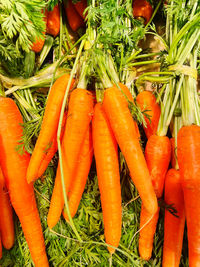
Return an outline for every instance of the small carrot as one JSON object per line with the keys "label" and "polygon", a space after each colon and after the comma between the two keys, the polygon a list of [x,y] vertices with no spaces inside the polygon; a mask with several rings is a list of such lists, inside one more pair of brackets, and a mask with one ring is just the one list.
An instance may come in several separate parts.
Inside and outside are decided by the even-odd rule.
{"label": "small carrot", "polygon": [[[38,178],[38,171],[41,163],[44,159],[49,148],[52,143],[52,141],[56,134],[58,126],[61,109],[63,100],[70,76],[69,74],[64,74],[56,80],[52,87],[48,97],[44,115],[39,136],[36,143],[27,171],[27,179],[28,183],[32,182]],[[70,87],[71,89],[74,83],[73,79]]]}
{"label": "small carrot", "polygon": [[114,133],[116,139],[128,165],[131,177],[135,185],[139,192],[141,198],[147,210],[152,214],[156,212],[158,208],[156,196],[154,191],[145,159],[135,130],[135,125],[130,112],[128,108],[128,104],[125,98],[122,93],[117,87],[113,86],[105,90],[103,102],[103,107],[112,129]]}
{"label": "small carrot", "polygon": [[64,2],[65,11],[69,25],[73,31],[76,31],[80,28],[85,26],[84,20],[82,18],[76,10],[76,9],[73,4],[72,1],[73,0],[69,0],[66,2]]}
{"label": "small carrot", "polygon": [[[89,127],[86,134],[80,153],[77,164],[77,168],[74,175],[74,178],[70,186],[69,192],[68,195],[68,204],[71,217],[74,217],[77,211],[86,183],[89,172],[91,165],[93,156],[93,152],[92,135],[91,127]],[[64,218],[68,221],[69,221],[69,219],[66,211],[64,208],[63,214]]]}
{"label": "small carrot", "polygon": [[181,184],[181,179],[180,172],[174,169],[170,169],[166,175],[165,184],[165,203],[169,205],[173,205],[177,212],[176,217],[167,210],[165,210],[164,229],[164,237],[163,254],[162,267],[178,267],[180,263],[180,260],[182,248],[185,220],[184,199]]}
{"label": "small carrot", "polygon": [[0,210],[1,212],[0,221],[1,241],[4,247],[4,248],[9,249],[13,246],[14,242],[14,238],[15,234],[14,233],[14,229],[13,214],[12,207],[10,201],[8,192],[6,188],[5,181],[1,168],[0,169]]}
{"label": "small carrot", "polygon": [[189,256],[189,266],[193,267],[196,266],[200,266],[200,237],[199,239],[200,233],[200,126],[194,125],[184,126],[179,130],[177,140],[177,152],[179,168],[180,168],[181,182],[183,190],[185,207],[187,227],[188,238]]}
{"label": "small carrot", "polygon": [[145,0],[133,0],[133,16],[136,18],[143,18],[144,20],[144,24],[147,24],[151,18],[153,11],[153,9],[149,1]]}
{"label": "small carrot", "polygon": [[156,98],[151,91],[143,91],[139,93],[136,98],[136,101],[139,106],[141,110],[141,111],[145,111],[145,112],[148,116],[149,117],[145,116],[144,117],[146,124],[146,128],[144,125],[143,127],[147,138],[149,138],[151,135],[156,134],[158,126],[160,115],[161,112],[159,104],[156,102]]}
{"label": "small carrot", "polygon": [[[171,156],[171,146],[169,138],[165,136],[152,135],[148,140],[145,150],[145,157],[149,171],[150,171],[151,178],[156,195],[159,199],[162,195],[164,186],[164,180],[166,175],[170,160]],[[140,218],[140,227],[141,229],[139,239],[139,252],[141,257],[146,260],[150,259],[153,247],[153,241],[156,229],[156,227],[159,215],[159,208],[151,220],[152,215],[142,206]]]}
{"label": "small carrot", "polygon": [[60,28],[60,14],[59,5],[57,4],[53,9],[52,11],[47,11],[47,20],[46,29],[46,33],[53,35],[55,37],[59,34]]}
{"label": "small carrot", "polygon": [[78,1],[74,4],[73,4],[76,10],[83,19],[85,19],[86,15],[84,15],[84,12],[87,7],[87,0],[82,0]]}
{"label": "small carrot", "polygon": [[[83,144],[83,141],[86,135],[93,113],[93,97],[91,93],[85,89],[78,88],[71,92],[69,103],[67,120],[64,134],[62,142],[62,146],[63,168],[65,184],[65,188],[67,195],[72,181],[74,177],[75,171],[77,167],[78,158]],[[47,221],[49,228],[51,228],[55,226],[59,219],[64,205],[64,198],[62,192],[62,188],[60,167],[60,163],[59,163],[56,176],[55,183],[51,200]]]}
{"label": "small carrot", "polygon": [[21,223],[24,234],[34,263],[36,267],[49,266],[47,256],[45,250],[45,245],[38,211],[34,195],[34,191],[33,184],[28,184],[26,178],[26,173],[30,158],[29,154],[23,150],[23,154],[20,154],[16,149],[19,144],[19,142],[22,138],[23,133],[22,124],[23,122],[22,117],[14,101],[10,98],[0,97],[0,120],[1,124],[0,131],[0,163],[12,205]]}
{"label": "small carrot", "polygon": [[[116,140],[112,131],[111,127],[100,103],[96,103],[94,111],[94,115],[92,124],[93,138],[94,152],[96,163],[98,181],[101,197],[101,202],[103,213],[103,219],[105,231],[105,238],[107,243],[115,247],[118,247],[121,236],[122,213],[121,202],[121,197],[120,176],[119,171],[118,152],[118,148]],[[114,253],[115,249],[108,246],[108,249],[111,254]]]}

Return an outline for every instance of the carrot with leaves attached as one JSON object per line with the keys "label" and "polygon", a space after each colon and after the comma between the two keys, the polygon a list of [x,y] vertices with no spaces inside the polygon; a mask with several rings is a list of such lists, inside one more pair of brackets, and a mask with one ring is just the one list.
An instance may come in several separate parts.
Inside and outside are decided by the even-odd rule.
{"label": "carrot with leaves attached", "polygon": [[55,5],[52,11],[47,11],[47,16],[46,29],[46,33],[53,35],[55,37],[59,34],[60,28],[60,14],[59,5],[57,5],[59,4]]}
{"label": "carrot with leaves attached", "polygon": [[23,133],[22,124],[23,122],[22,117],[14,101],[10,98],[0,97],[0,119],[1,123],[0,132],[0,163],[12,205],[21,223],[24,234],[34,263],[36,267],[49,266],[47,256],[45,250],[45,245],[38,211],[34,194],[33,184],[28,184],[26,178],[26,173],[30,158],[29,154],[23,150],[21,154],[16,149],[19,144],[19,142],[22,138]]}
{"label": "carrot with leaves attached", "polygon": [[0,169],[0,212],[1,210],[0,223],[1,241],[4,247],[4,248],[9,249],[13,246],[14,242],[14,235],[15,237],[14,231],[13,212],[12,207],[10,201],[8,192],[6,188],[5,181],[1,168]]}
{"label": "carrot with leaves attached", "polygon": [[[36,143],[28,168],[27,173],[27,181],[30,183],[38,178],[38,171],[41,163],[44,159],[48,151],[57,132],[58,124],[63,100],[70,76],[69,74],[64,74],[56,80],[52,87],[48,97],[43,119],[39,136]],[[73,79],[70,88],[72,88],[74,81]]]}
{"label": "carrot with leaves attached", "polygon": [[[120,179],[118,157],[118,148],[117,143],[108,120],[104,111],[101,104],[97,103],[94,110],[94,116],[92,124],[93,136],[94,153],[96,162],[98,181],[101,197],[101,202],[103,213],[103,219],[105,231],[105,238],[107,243],[115,247],[118,247],[121,236],[122,211],[121,204],[121,194]],[[111,254],[114,253],[115,249],[108,246],[108,249]]]}

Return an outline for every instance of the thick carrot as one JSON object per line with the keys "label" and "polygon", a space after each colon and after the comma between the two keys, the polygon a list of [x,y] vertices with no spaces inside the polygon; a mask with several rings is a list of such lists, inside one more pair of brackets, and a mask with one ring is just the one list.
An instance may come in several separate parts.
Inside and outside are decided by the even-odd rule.
{"label": "thick carrot", "polygon": [[46,33],[53,35],[54,37],[58,35],[60,30],[60,14],[59,5],[57,4],[53,9],[52,11],[47,11],[47,20],[46,29]]}
{"label": "thick carrot", "polygon": [[147,210],[152,214],[156,212],[158,208],[156,196],[154,191],[149,173],[145,159],[135,130],[135,125],[130,112],[128,108],[128,104],[125,98],[122,93],[117,87],[113,86],[113,87],[106,89],[104,94],[103,107],[105,111],[116,139],[123,154],[129,168],[131,177],[135,185],[139,192],[141,198]]}
{"label": "thick carrot", "polygon": [[147,24],[151,18],[153,11],[153,9],[149,1],[145,0],[133,0],[133,16],[136,18],[142,18],[144,19],[144,23]]}
{"label": "thick carrot", "polygon": [[14,235],[15,237],[14,231],[13,212],[12,207],[10,201],[8,192],[6,188],[5,181],[1,168],[0,169],[0,212],[1,210],[0,222],[1,240],[4,247],[4,248],[9,249],[13,246],[14,242]]}
{"label": "thick carrot", "polygon": [[14,101],[9,98],[0,97],[0,120],[1,124],[0,131],[0,163],[9,193],[12,205],[21,223],[24,234],[34,263],[36,267],[49,266],[45,250],[45,245],[41,225],[34,194],[33,184],[28,184],[26,178],[26,173],[30,158],[29,154],[25,151],[21,155],[16,149],[22,137],[23,132],[22,125],[23,122],[22,117]]}
{"label": "thick carrot", "polygon": [[183,238],[185,222],[184,199],[181,184],[181,179],[180,172],[174,169],[170,169],[166,175],[165,184],[165,203],[169,205],[173,205],[177,212],[177,218],[167,210],[165,210],[164,229],[164,237],[163,254],[162,267],[178,267],[180,263],[180,260],[182,248]]}
{"label": "thick carrot", "polygon": [[145,111],[145,113],[150,117],[150,121],[149,118],[146,116],[144,116],[144,117],[146,124],[146,128],[144,125],[143,127],[147,138],[149,138],[151,135],[156,134],[158,126],[160,116],[160,112],[161,112],[159,104],[156,102],[156,98],[151,91],[143,91],[139,93],[136,98],[136,101],[139,106],[141,110],[141,111]]}
{"label": "thick carrot", "polygon": [[[53,139],[55,136],[57,131],[59,120],[63,100],[68,83],[70,75],[69,74],[65,74],[58,78],[53,85],[49,94],[42,123],[41,130],[34,149],[27,172],[27,179],[28,183],[32,182],[38,178],[38,171],[41,163],[44,159],[48,150],[49,149]],[[70,87],[72,87],[74,83],[73,79]]]}
{"label": "thick carrot", "polygon": [[64,2],[65,11],[69,25],[73,31],[76,31],[80,28],[85,26],[84,20],[82,18],[76,10],[76,9],[73,4],[72,1],[73,0],[69,0],[66,2]]}
{"label": "thick carrot", "polygon": [[[93,152],[92,135],[91,127],[89,127],[86,134],[80,153],[77,164],[77,168],[75,172],[74,178],[70,186],[69,192],[68,195],[68,204],[71,217],[74,217],[76,213],[84,190],[91,165],[93,156]],[[69,221],[69,219],[66,211],[64,208],[63,214],[64,218],[68,221]]]}
{"label": "thick carrot", "polygon": [[84,15],[84,12],[87,7],[87,0],[79,0],[81,1],[77,1],[74,5],[74,6],[76,10],[83,19],[85,19],[86,15]]}
{"label": "thick carrot", "polygon": [[[84,89],[79,89],[77,88],[71,93],[69,103],[68,113],[66,125],[62,143],[63,170],[64,174],[65,188],[68,195],[70,185],[74,177],[77,166],[78,159],[82,146],[85,137],[93,114],[93,98],[92,94],[88,91]],[[61,180],[60,163],[59,163],[56,176],[55,183],[51,200],[50,207],[47,219],[48,226],[51,228],[55,226],[59,219],[64,205],[64,200]]]}
{"label": "thick carrot", "polygon": [[[93,123],[92,122],[94,152],[96,163],[98,181],[101,197],[101,202],[103,213],[103,219],[105,231],[105,238],[107,243],[115,247],[118,247],[121,236],[122,211],[121,204],[121,197],[120,176],[119,171],[118,152],[118,148],[117,143],[108,120],[104,111],[101,104],[97,103],[95,106],[94,114]],[[114,253],[115,249],[108,246],[108,249],[111,254]]]}
{"label": "thick carrot", "polygon": [[[145,150],[145,157],[147,164],[149,170],[151,175],[151,178],[156,195],[159,199],[162,195],[164,186],[164,180],[166,175],[170,160],[171,156],[171,146],[169,138],[165,136],[152,135],[148,140]],[[139,239],[139,252],[141,257],[146,260],[150,259],[153,247],[153,241],[156,229],[156,227],[159,215],[159,209],[151,220],[152,215],[144,208],[142,203],[142,207],[140,217],[140,227],[141,229]]]}
{"label": "thick carrot", "polygon": [[[40,165],[38,173],[38,178],[41,177],[47,168],[50,162],[54,156],[57,151],[58,147],[57,142],[57,133],[56,133],[53,139],[49,149],[48,149],[47,153],[44,158]],[[64,132],[66,120],[67,116],[65,112],[63,117],[61,133],[60,137],[61,141],[64,133]]]}
{"label": "thick carrot", "polygon": [[178,133],[177,144],[177,150],[178,162],[180,170],[182,188],[183,188],[185,206],[188,235],[189,259],[189,267],[195,267],[200,266],[200,127],[196,125],[189,126],[185,126],[180,129]]}

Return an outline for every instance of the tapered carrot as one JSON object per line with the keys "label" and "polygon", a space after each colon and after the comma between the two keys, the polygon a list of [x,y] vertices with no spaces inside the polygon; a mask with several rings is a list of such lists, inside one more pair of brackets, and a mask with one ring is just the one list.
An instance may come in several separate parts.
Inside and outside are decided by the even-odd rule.
{"label": "tapered carrot", "polygon": [[46,33],[53,35],[55,37],[59,34],[60,28],[60,14],[59,5],[57,4],[53,9],[52,11],[47,11],[47,20],[46,29]]}
{"label": "tapered carrot", "polygon": [[84,12],[87,7],[87,0],[82,0],[78,1],[74,4],[73,4],[76,10],[83,19],[85,19],[86,15],[85,16]]}
{"label": "tapered carrot", "polygon": [[64,2],[65,11],[69,25],[73,31],[77,31],[80,28],[85,26],[84,20],[82,18],[76,10],[73,4],[72,5],[72,0],[68,0],[67,2]]}
{"label": "tapered carrot", "polygon": [[[156,195],[159,199],[162,195],[164,186],[164,180],[166,175],[170,160],[171,156],[171,146],[169,138],[165,136],[152,135],[148,140],[145,150],[145,157],[147,164],[149,170],[151,175],[151,178]],[[141,229],[139,239],[139,252],[141,257],[146,260],[150,259],[153,247],[153,241],[156,229],[156,227],[159,215],[159,209],[153,217],[145,208],[142,203],[142,207],[140,217],[140,227]]]}
{"label": "tapered carrot", "polygon": [[[68,74],[64,74],[56,80],[52,87],[48,98],[42,123],[40,133],[38,138],[28,167],[27,174],[27,179],[28,183],[32,182],[38,178],[38,171],[41,163],[44,159],[48,150],[52,143],[52,141],[56,134],[58,126],[61,109],[65,93],[68,83],[70,75]],[[74,81],[73,79],[70,88],[72,88]]]}
{"label": "tapered carrot", "polygon": [[[122,211],[121,204],[121,194],[120,179],[118,157],[118,150],[117,143],[107,118],[101,104],[99,103],[95,105],[93,123],[93,138],[94,152],[96,163],[98,181],[101,197],[101,202],[103,213],[103,219],[105,231],[105,238],[107,243],[115,247],[118,247],[121,236]],[[111,254],[114,253],[115,249],[108,246],[108,249]]]}
{"label": "tapered carrot", "polygon": [[0,97],[0,120],[1,124],[0,131],[0,163],[10,197],[12,205],[21,223],[24,234],[34,263],[36,267],[49,266],[45,250],[45,245],[40,220],[34,195],[33,184],[28,184],[26,178],[26,173],[30,158],[29,154],[25,151],[21,155],[16,149],[22,137],[23,132],[22,125],[23,122],[22,117],[14,101],[9,98]]}
{"label": "tapered carrot", "polygon": [[147,138],[149,138],[151,135],[156,134],[158,126],[160,115],[161,112],[159,104],[156,102],[156,98],[151,91],[143,91],[139,93],[136,98],[136,101],[139,106],[141,110],[141,111],[145,111],[145,114],[149,115],[144,117],[146,124],[146,128],[144,125],[143,127]]}
{"label": "tapered carrot", "polygon": [[[40,165],[38,173],[38,178],[41,177],[47,168],[50,162],[54,156],[57,151],[58,147],[57,142],[57,133],[56,133],[53,139],[49,149],[48,150],[43,160]],[[65,112],[64,114],[62,124],[60,139],[62,140],[62,139],[64,132],[65,125],[67,116]]]}
{"label": "tapered carrot", "polygon": [[156,212],[158,208],[156,196],[153,188],[149,173],[143,153],[138,139],[136,134],[135,127],[131,114],[128,108],[128,104],[125,98],[122,93],[117,87],[113,86],[113,87],[106,89],[104,94],[103,107],[107,116],[116,139],[128,165],[131,177],[135,185],[139,192],[141,198],[147,210],[152,214]]}
{"label": "tapered carrot", "polygon": [[[77,165],[76,172],[75,170],[74,178],[70,186],[68,196],[68,204],[71,217],[74,217],[77,211],[86,183],[89,172],[91,165],[93,156],[93,152],[92,135],[91,127],[89,127],[86,134],[85,139],[82,146],[78,160]],[[69,219],[66,211],[64,208],[63,214],[64,218],[68,221],[69,221]]]}
{"label": "tapered carrot", "polygon": [[[68,113],[66,125],[62,143],[63,170],[64,173],[65,187],[67,194],[71,183],[74,177],[77,166],[78,159],[84,139],[90,123],[93,113],[93,97],[91,93],[85,89],[81,89],[77,88],[71,93],[69,103]],[[60,163],[58,166],[52,197],[51,200],[50,207],[47,219],[48,226],[51,228],[55,226],[59,219],[64,205],[64,200],[61,180]]]}
{"label": "tapered carrot", "polygon": [[166,175],[165,184],[165,203],[169,205],[173,205],[177,212],[176,217],[167,210],[165,210],[164,229],[164,237],[163,254],[162,267],[178,267],[180,263],[180,260],[182,248],[183,238],[185,222],[184,199],[181,184],[181,179],[180,172],[174,169],[170,169]]}
{"label": "tapered carrot", "polygon": [[4,247],[4,248],[9,249],[13,246],[14,242],[14,235],[15,237],[14,231],[13,212],[9,197],[9,195],[5,184],[5,180],[1,169],[0,167],[0,214],[1,214],[0,218],[0,222],[1,240]]}
{"label": "tapered carrot", "polygon": [[189,256],[189,267],[195,267],[200,266],[200,228],[200,127],[196,125],[191,125],[189,126],[185,126],[180,129],[178,133],[177,144],[177,150],[178,162],[180,170],[182,188],[183,188],[185,206],[188,238]]}

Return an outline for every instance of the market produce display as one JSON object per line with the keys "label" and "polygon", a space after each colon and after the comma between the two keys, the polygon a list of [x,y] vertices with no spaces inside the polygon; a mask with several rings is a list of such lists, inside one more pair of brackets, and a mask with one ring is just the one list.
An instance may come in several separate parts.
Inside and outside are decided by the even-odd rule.
{"label": "market produce display", "polygon": [[193,267],[200,266],[200,217],[199,163],[200,159],[200,110],[199,91],[200,57],[200,0],[29,0],[0,0],[0,267],[15,266],[134,266]]}

